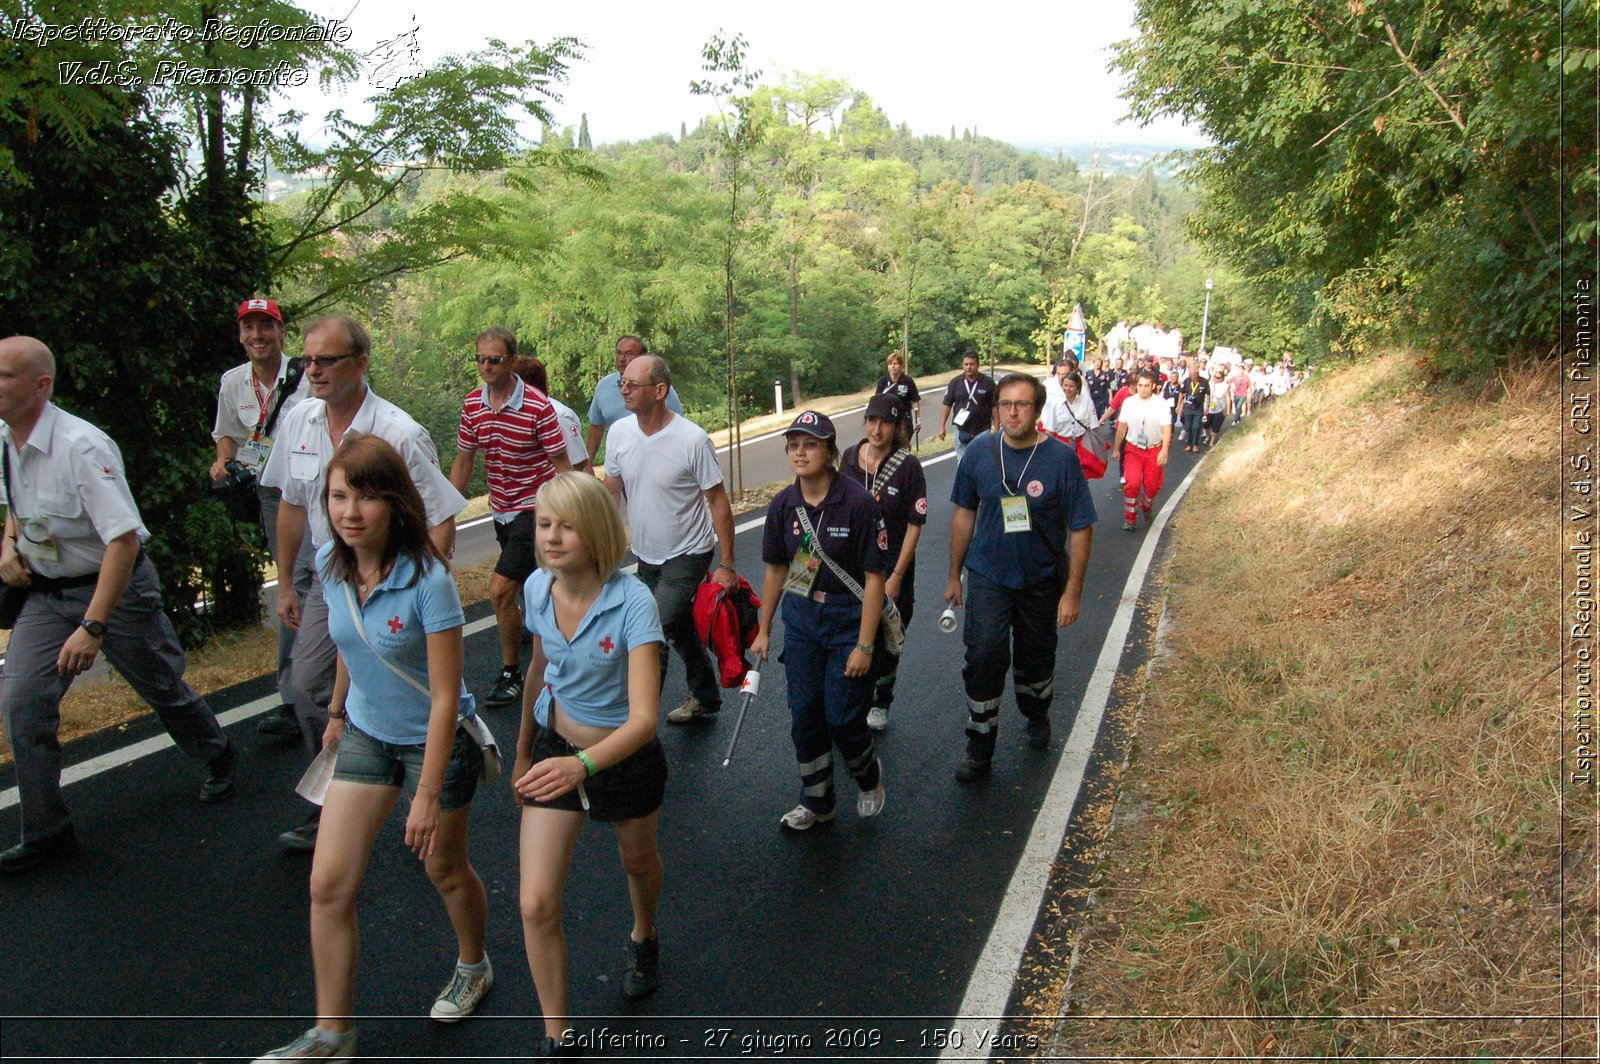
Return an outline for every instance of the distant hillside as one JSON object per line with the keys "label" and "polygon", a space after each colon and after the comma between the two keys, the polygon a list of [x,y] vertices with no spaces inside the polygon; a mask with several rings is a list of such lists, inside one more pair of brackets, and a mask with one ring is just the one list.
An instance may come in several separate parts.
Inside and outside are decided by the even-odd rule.
{"label": "distant hillside", "polygon": [[1064,160],[1072,160],[1081,171],[1087,171],[1096,152],[1100,152],[1100,167],[1107,173],[1130,175],[1138,174],[1148,163],[1154,162],[1156,174],[1161,177],[1171,177],[1178,171],[1167,156],[1173,152],[1194,148],[1195,144],[1177,145],[1159,145],[1120,143],[1113,144],[1034,142],[1011,142],[1017,149],[1054,159],[1059,156]]}

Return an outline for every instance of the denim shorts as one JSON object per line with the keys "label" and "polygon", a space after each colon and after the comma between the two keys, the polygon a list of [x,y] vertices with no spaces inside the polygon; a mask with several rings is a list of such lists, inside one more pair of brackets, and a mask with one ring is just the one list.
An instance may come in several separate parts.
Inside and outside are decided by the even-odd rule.
{"label": "denim shorts", "polygon": [[[669,770],[659,738],[652,738],[649,742],[620,762],[598,772],[579,787],[549,802],[523,799],[525,805],[537,808],[549,808],[581,813],[586,811],[594,821],[612,823],[645,817],[659,809],[663,801]],[[534,763],[555,757],[574,756],[578,749],[553,729],[539,725],[532,749]],[[588,801],[587,811],[584,806],[585,797]]]}
{"label": "denim shorts", "polygon": [[[402,787],[407,798],[413,796],[422,771],[425,745],[401,745],[384,742],[363,732],[347,719],[338,747],[333,779],[362,784]],[[449,811],[468,806],[473,800],[483,766],[482,752],[458,725],[441,789],[440,811]]]}

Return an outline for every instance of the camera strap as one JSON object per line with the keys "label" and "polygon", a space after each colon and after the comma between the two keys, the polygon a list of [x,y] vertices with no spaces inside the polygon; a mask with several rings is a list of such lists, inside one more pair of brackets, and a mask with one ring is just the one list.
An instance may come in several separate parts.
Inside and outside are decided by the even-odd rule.
{"label": "camera strap", "polygon": [[289,358],[284,378],[278,390],[278,397],[270,415],[266,419],[261,428],[261,435],[270,437],[287,398],[296,390],[304,375],[305,367],[303,359]]}

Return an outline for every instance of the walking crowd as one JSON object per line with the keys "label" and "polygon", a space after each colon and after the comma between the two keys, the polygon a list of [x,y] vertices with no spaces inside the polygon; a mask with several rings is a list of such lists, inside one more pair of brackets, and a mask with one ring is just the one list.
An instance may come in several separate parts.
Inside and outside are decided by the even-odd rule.
{"label": "walking crowd", "polygon": [[[285,848],[310,851],[310,930],[316,1025],[258,1060],[352,1058],[356,1049],[357,899],[380,829],[404,797],[405,841],[439,894],[458,945],[454,966],[429,1015],[449,1024],[472,1014],[495,981],[487,949],[487,893],[469,858],[469,818],[479,784],[498,780],[501,759],[477,707],[521,706],[506,779],[521,810],[519,905],[527,957],[545,1026],[538,1057],[579,1056],[569,1005],[562,897],[585,816],[613,826],[631,909],[622,995],[646,999],[661,978],[656,911],[664,874],[656,836],[670,768],[657,723],[705,727],[744,673],[740,642],[760,662],[773,655],[778,617],[799,794],[779,827],[804,833],[837,817],[834,748],[854,784],[859,818],[884,812],[890,783],[877,739],[888,727],[907,630],[913,621],[918,546],[930,512],[926,476],[910,443],[921,429],[918,387],[896,352],[865,410],[865,437],[844,447],[828,415],[805,409],[782,432],[793,479],[766,507],[758,610],[735,565],[733,509],[709,435],[684,415],[667,361],[630,335],[615,344],[616,371],[597,382],[584,437],[576,412],[550,395],[546,370],[505,327],[484,329],[472,357],[482,382],[462,399],[454,460],[446,471],[428,431],[368,385],[371,338],[353,318],[329,315],[303,324],[301,358],[285,355],[287,324],[275,300],[252,297],[236,310],[245,362],[221,376],[210,478],[247,494],[278,570],[278,709],[260,720],[258,732],[300,742],[312,807],[279,837]],[[953,775],[974,784],[992,771],[1008,672],[1028,747],[1049,748],[1059,632],[1079,619],[1097,515],[1080,453],[1097,440],[1119,464],[1127,531],[1152,514],[1177,428],[1191,453],[1304,377],[1293,365],[1180,353],[1168,359],[1120,351],[1089,365],[1065,358],[1044,382],[1025,372],[990,378],[970,351],[943,393],[938,438],[956,432],[944,627],[962,610],[966,747]],[[0,622],[11,629],[0,710],[17,765],[23,840],[0,855],[0,873],[17,874],[72,853],[77,837],[60,785],[59,699],[102,652],[157,714],[179,748],[205,766],[198,799],[217,803],[233,793],[238,755],[206,701],[183,681],[184,659],[142,544],[148,538],[113,439],[52,403],[56,359],[38,339],[0,339],[0,437],[7,516],[0,548]],[[480,700],[464,673],[463,610],[450,562],[466,489],[481,456],[499,555],[489,586],[501,662]],[[721,646],[714,658],[699,615],[738,603],[750,608],[748,631]],[[689,697],[663,714],[660,698],[673,656],[683,662]],[[603,480],[590,468],[604,443]],[[621,568],[631,548],[638,575]]]}

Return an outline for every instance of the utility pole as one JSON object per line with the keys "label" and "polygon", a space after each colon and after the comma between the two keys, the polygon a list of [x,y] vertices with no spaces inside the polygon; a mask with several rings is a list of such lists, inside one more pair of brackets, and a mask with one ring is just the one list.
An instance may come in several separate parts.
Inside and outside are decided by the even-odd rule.
{"label": "utility pole", "polygon": [[1203,316],[1202,333],[1199,354],[1204,355],[1206,351],[1206,341],[1209,317],[1209,308],[1214,281],[1208,276],[1205,281],[1206,296]]}

